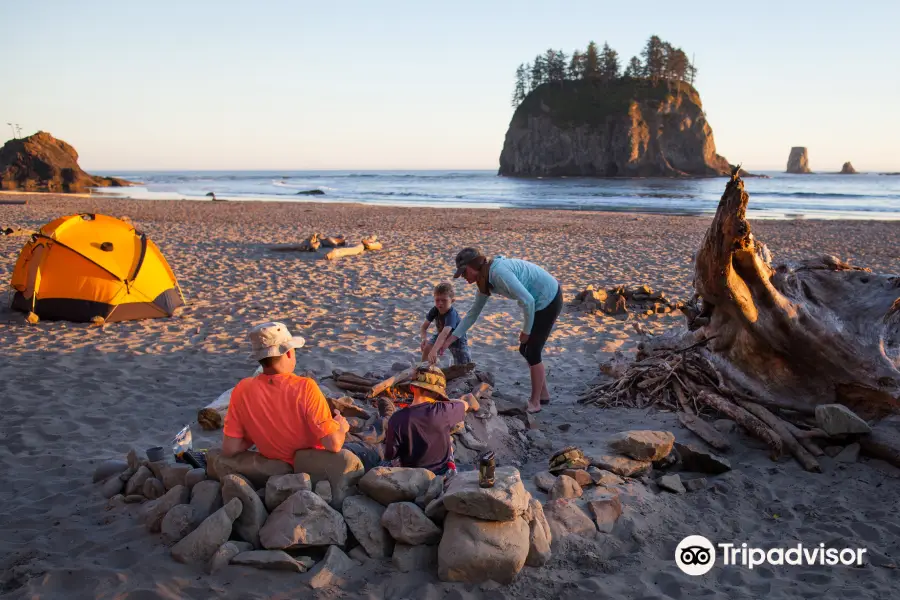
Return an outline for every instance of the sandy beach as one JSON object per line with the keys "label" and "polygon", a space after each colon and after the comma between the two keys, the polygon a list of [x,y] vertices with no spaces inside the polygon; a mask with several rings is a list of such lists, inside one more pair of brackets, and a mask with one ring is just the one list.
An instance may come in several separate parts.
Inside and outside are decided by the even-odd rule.
{"label": "sandy beach", "polygon": [[[561,544],[545,568],[525,568],[511,586],[442,583],[433,572],[397,576],[389,564],[370,559],[345,588],[313,592],[292,574],[231,567],[212,576],[173,561],[160,536],[147,533],[137,519],[135,505],[111,510],[90,477],[98,460],[122,457],[130,449],[163,445],[203,407],[256,367],[247,357],[247,330],[263,320],[281,320],[307,340],[296,367],[322,380],[336,369],[389,374],[392,364],[417,360],[418,327],[431,304],[431,286],[452,277],[452,258],[462,245],[536,262],[561,280],[566,303],[587,286],[648,285],[678,300],[691,294],[692,257],[710,221],[705,217],[562,211],[387,208],[349,204],[146,201],[22,194],[28,205],[0,205],[0,227],[33,229],[58,216],[88,211],[129,218],[159,246],[178,278],[188,305],[177,318],[107,324],[101,328],[66,322],[25,323],[24,315],[0,308],[0,378],[5,392],[0,422],[0,529],[0,595],[13,598],[399,598],[449,599],[484,598],[886,598],[896,596],[900,558],[900,470],[867,457],[852,465],[822,457],[823,474],[808,473],[788,457],[773,463],[759,444],[739,431],[732,433],[731,472],[710,479],[710,488],[682,495],[646,490],[632,497],[613,533]],[[654,335],[683,324],[677,313],[624,320],[566,310],[548,344],[546,358],[553,403],[539,415],[539,425],[553,447],[525,446],[503,449],[505,462],[517,465],[535,498],[547,499],[530,481],[554,450],[569,445],[600,449],[611,434],[630,429],[665,429],[682,441],[697,441],[670,413],[580,406],[575,400],[615,351],[633,352],[639,340],[634,321]],[[900,224],[886,221],[753,221],[754,231],[779,261],[830,254],[879,272],[900,273]],[[715,569],[705,577],[683,575],[672,558],[676,544],[690,534],[764,547],[820,544],[867,548],[868,563],[862,567],[793,566]],[[516,351],[520,312],[513,302],[493,299],[469,336],[473,360],[496,377],[496,396],[525,404],[529,382],[526,364]],[[271,253],[268,246],[297,242],[314,231],[356,239],[376,233],[385,250],[331,262],[298,253]],[[1,236],[0,279],[7,283],[25,237]],[[463,314],[474,298],[474,289],[456,279],[457,309]]]}

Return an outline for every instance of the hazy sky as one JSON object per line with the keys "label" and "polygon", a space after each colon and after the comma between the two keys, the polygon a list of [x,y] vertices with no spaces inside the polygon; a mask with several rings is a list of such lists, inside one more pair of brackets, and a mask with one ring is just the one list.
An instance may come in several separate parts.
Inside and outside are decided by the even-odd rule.
{"label": "hazy sky", "polygon": [[496,168],[511,113],[510,98],[516,66],[550,47],[567,51],[608,40],[626,62],[653,33],[696,56],[699,90],[721,154],[752,169],[784,169],[791,145],[807,145],[813,170],[836,170],[847,159],[859,170],[900,170],[900,34],[900,4],[897,0],[846,2],[826,0],[737,3],[707,2],[490,1],[445,3],[384,1],[128,2],[0,1],[0,56],[4,56],[0,101],[0,125],[19,122],[25,135],[42,129],[76,146],[87,169],[159,169]]}

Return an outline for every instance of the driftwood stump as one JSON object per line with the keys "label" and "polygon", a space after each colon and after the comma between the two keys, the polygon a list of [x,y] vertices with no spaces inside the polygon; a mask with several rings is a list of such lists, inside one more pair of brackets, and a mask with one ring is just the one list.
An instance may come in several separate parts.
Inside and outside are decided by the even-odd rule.
{"label": "driftwood stump", "polygon": [[[646,406],[658,403],[689,413],[705,409],[724,414],[769,445],[775,455],[787,450],[808,470],[817,471],[821,451],[812,439],[818,432],[810,426],[817,405],[840,403],[870,422],[900,411],[900,278],[849,265],[832,256],[772,266],[771,255],[765,245],[754,237],[745,215],[749,197],[736,171],[731,177],[695,260],[695,298],[682,308],[688,322],[687,331],[644,341],[637,359],[617,381],[592,389],[581,401],[606,405]],[[702,437],[709,431],[687,417],[681,422]],[[893,452],[880,446],[880,455],[900,457],[900,446]],[[707,439],[714,447],[722,440]]]}

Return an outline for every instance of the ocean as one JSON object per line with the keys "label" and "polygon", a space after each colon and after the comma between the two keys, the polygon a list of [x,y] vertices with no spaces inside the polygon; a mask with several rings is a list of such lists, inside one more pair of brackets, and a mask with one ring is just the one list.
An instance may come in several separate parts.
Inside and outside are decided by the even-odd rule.
{"label": "ocean", "polygon": [[[510,208],[643,212],[677,214],[712,214],[725,187],[726,178],[696,179],[667,179],[661,178],[615,179],[568,178],[522,179],[496,176],[496,171],[458,171],[108,171],[103,174],[140,182],[138,187],[97,189],[95,193],[145,199],[210,201],[208,193],[214,193],[219,200],[255,200],[301,202],[350,202],[390,206]],[[771,172],[768,178],[745,178],[745,188],[751,196],[747,214],[753,218],[879,219],[900,220],[900,176],[873,174],[842,175],[830,174],[792,175]],[[321,191],[322,195],[306,195],[313,190]]]}

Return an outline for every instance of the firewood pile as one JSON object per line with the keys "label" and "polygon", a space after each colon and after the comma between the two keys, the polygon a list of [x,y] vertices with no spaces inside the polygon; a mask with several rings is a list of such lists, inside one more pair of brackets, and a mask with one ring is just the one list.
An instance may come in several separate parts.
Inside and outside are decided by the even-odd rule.
{"label": "firewood pile", "polygon": [[361,254],[367,251],[375,251],[380,250],[384,247],[375,234],[362,239],[358,245],[348,246],[346,237],[342,235],[333,235],[329,236],[318,233],[313,233],[296,245],[282,245],[269,247],[272,252],[301,252],[316,253],[322,248],[331,248],[325,255],[326,260],[334,260],[341,257]]}
{"label": "firewood pile", "polygon": [[635,314],[651,315],[669,313],[680,307],[680,303],[673,303],[662,291],[655,291],[647,285],[631,288],[621,285],[605,290],[590,285],[577,295],[571,306],[576,310],[584,312],[601,312],[611,316]]}
{"label": "firewood pile", "polygon": [[[827,443],[826,450],[842,445],[900,466],[900,429],[891,426],[900,411],[900,371],[896,357],[900,308],[897,296],[900,279],[850,265],[832,256],[773,265],[771,251],[752,235],[745,213],[749,197],[736,170],[728,184],[695,260],[694,297],[680,308],[687,321],[685,329],[643,340],[632,363],[618,355],[601,369],[612,380],[593,385],[578,401],[603,407],[658,408],[677,412],[680,423],[717,450],[727,450],[730,442],[703,417],[726,417],[769,446],[773,459],[789,452],[808,471],[821,472],[818,459],[826,454],[820,444]],[[581,301],[609,306],[611,297],[591,292]],[[621,307],[623,295],[614,301]]]}

